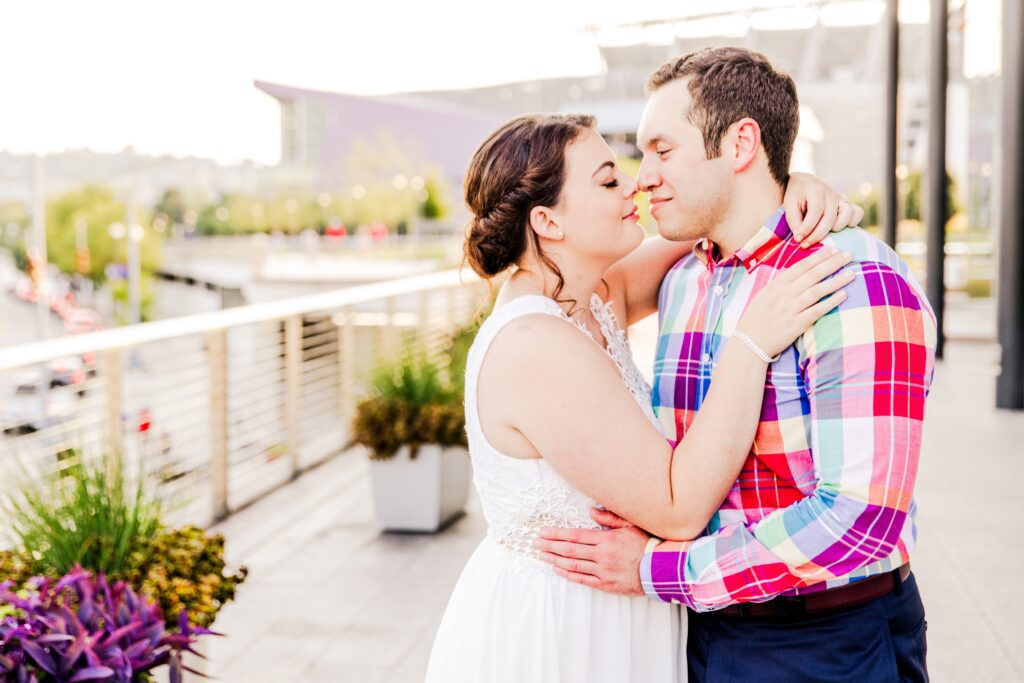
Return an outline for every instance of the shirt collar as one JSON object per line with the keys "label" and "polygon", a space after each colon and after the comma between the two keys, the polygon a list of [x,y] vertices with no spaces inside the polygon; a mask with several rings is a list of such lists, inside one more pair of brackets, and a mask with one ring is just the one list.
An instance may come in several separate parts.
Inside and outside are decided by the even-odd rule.
{"label": "shirt collar", "polygon": [[792,232],[786,220],[784,207],[779,207],[765,222],[746,244],[727,259],[715,263],[715,245],[708,238],[699,239],[694,248],[694,254],[703,263],[711,269],[735,259],[745,267],[748,272],[752,271],[773,253],[778,247],[791,238]]}

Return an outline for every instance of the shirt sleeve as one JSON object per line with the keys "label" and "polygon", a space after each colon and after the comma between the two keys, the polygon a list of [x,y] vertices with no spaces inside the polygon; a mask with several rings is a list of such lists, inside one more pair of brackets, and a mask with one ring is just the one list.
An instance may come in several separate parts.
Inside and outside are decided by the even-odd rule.
{"label": "shirt sleeve", "polygon": [[788,590],[834,579],[908,550],[899,541],[910,510],[919,457],[924,405],[934,370],[935,326],[931,310],[902,277],[882,263],[862,262],[859,277],[845,289],[849,295],[840,307],[822,318],[795,344],[810,411],[810,442],[814,463],[816,484],[812,494],[753,523],[732,523],[690,542],[662,542],[649,545],[641,563],[641,578],[646,594],[661,601],[681,603],[702,612],[736,603],[766,601]]}

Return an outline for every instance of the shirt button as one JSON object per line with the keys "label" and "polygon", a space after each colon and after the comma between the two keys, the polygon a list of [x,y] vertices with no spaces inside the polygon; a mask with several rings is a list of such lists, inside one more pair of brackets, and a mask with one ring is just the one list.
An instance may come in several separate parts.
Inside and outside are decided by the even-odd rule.
{"label": "shirt button", "polygon": [[720,295],[724,294],[724,287],[720,285],[716,285],[713,290],[715,294]]}
{"label": "shirt button", "polygon": [[708,364],[711,362],[711,358],[710,354],[706,353],[702,355],[702,363],[704,364]]}
{"label": "shirt button", "polygon": [[750,258],[749,264],[751,267],[755,267],[757,264],[757,260],[753,258],[751,260]]}

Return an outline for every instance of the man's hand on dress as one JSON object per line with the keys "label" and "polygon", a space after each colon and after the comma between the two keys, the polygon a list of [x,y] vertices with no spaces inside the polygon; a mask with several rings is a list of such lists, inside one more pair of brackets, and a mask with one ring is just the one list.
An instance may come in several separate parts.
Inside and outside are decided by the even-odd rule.
{"label": "man's hand on dress", "polygon": [[590,514],[597,523],[609,528],[601,530],[570,528],[544,528],[533,545],[539,550],[541,559],[551,564],[558,575],[571,581],[610,593],[629,596],[644,595],[640,580],[639,565],[650,537],[647,533],[610,511],[594,508]]}

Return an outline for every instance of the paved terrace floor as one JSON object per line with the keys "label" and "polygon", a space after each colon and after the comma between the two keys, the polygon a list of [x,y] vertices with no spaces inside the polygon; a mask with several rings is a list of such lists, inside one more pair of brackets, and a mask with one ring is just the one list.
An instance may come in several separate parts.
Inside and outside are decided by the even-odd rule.
{"label": "paved terrace floor", "polygon": [[[436,626],[460,570],[485,530],[475,496],[465,517],[441,534],[433,537],[381,534],[372,516],[367,462],[361,452],[344,453],[222,524],[232,561],[248,563],[252,572],[237,601],[225,610],[216,626],[231,635],[210,646],[211,672],[226,683],[329,682],[414,682],[422,679]],[[952,343],[940,368],[927,411],[924,453],[918,483],[920,542],[914,565],[927,607],[930,669],[935,682],[1024,681],[1024,509],[1019,485],[1024,479],[1024,414],[993,410],[996,349],[988,343]]]}

